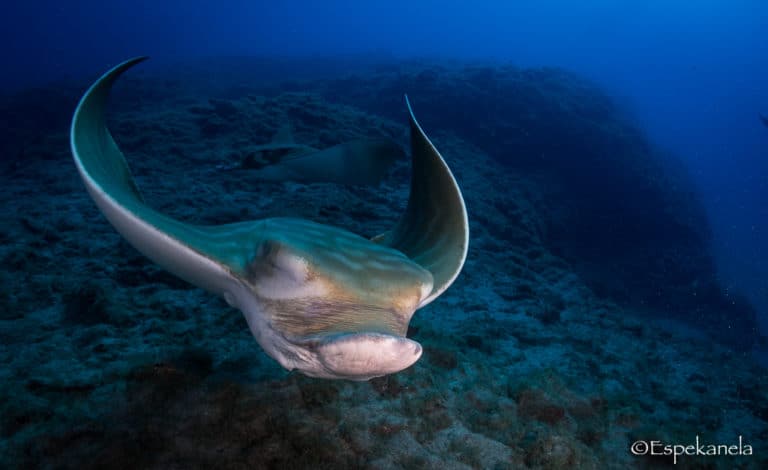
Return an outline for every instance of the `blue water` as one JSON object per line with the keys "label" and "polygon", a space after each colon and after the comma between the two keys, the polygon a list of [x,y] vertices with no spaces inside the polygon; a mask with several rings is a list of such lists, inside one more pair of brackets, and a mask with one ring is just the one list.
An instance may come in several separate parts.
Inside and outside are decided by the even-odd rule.
{"label": "blue water", "polygon": [[[580,468],[615,457],[614,467],[654,468],[670,460],[635,460],[627,450],[633,440],[658,438],[676,443],[699,434],[727,445],[742,435],[763,452],[760,460],[717,460],[718,468],[759,468],[766,463],[768,329],[768,127],[759,117],[768,115],[768,3],[758,0],[718,0],[320,1],[253,2],[79,0],[14,2],[0,13],[3,64],[0,79],[0,144],[8,221],[0,249],[0,375],[6,384],[0,416],[0,467],[72,468],[93,449],[95,467],[135,461],[148,468],[245,465],[255,468],[314,467],[431,468],[453,464],[474,468]],[[254,343],[241,316],[217,299],[156,268],[118,237],[88,199],[71,163],[66,133],[77,98],[94,79],[116,63],[139,54],[152,57],[121,79],[110,115],[112,129],[142,183],[157,182],[155,206],[196,223],[216,223],[287,214],[357,228],[367,237],[383,232],[407,196],[408,172],[398,166],[383,195],[376,189],[338,189],[293,183],[265,186],[229,169],[247,160],[250,143],[266,143],[286,120],[307,143],[319,147],[373,134],[407,144],[402,94],[408,91],[423,127],[443,151],[464,189],[472,231],[467,266],[445,297],[414,317],[408,337],[424,343],[424,358],[408,371],[361,385],[319,381],[284,372]]]}

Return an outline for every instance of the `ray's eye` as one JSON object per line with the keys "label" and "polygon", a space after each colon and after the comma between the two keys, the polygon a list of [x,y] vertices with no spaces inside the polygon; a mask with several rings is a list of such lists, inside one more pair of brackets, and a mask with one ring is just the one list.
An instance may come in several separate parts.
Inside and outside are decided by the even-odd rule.
{"label": "ray's eye", "polygon": [[280,278],[295,283],[300,284],[306,281],[308,273],[308,268],[307,261],[284,243],[276,240],[264,240],[257,249],[255,257],[248,266],[248,274],[254,279],[275,278]]}
{"label": "ray's eye", "polygon": [[254,262],[255,263],[264,263],[276,269],[280,268],[276,265],[276,260],[282,247],[279,242],[272,240],[267,240],[258,245]]}

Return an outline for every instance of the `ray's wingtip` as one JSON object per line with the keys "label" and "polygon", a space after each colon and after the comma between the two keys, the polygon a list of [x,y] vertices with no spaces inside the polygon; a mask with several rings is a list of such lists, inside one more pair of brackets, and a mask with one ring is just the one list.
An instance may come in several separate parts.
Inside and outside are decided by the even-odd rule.
{"label": "ray's wingtip", "polygon": [[131,64],[131,65],[139,63],[144,61],[150,58],[150,56],[146,55],[138,55],[140,56],[135,56],[124,61],[123,64]]}
{"label": "ray's wingtip", "polygon": [[410,118],[415,120],[415,118],[411,103],[409,99],[409,97],[407,93],[404,94],[404,99]]}
{"label": "ray's wingtip", "polygon": [[111,71],[104,75],[110,75],[115,72],[120,73],[150,58],[146,55],[140,55],[128,59],[120,63],[113,67]]}

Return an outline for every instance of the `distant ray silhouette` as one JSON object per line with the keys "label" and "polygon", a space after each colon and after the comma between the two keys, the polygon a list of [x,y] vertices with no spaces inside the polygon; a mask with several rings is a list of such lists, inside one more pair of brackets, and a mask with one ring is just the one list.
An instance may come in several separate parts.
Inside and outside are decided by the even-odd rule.
{"label": "distant ray silhouette", "polygon": [[762,114],[759,114],[759,117],[763,124],[767,127],[768,127],[768,117]]}

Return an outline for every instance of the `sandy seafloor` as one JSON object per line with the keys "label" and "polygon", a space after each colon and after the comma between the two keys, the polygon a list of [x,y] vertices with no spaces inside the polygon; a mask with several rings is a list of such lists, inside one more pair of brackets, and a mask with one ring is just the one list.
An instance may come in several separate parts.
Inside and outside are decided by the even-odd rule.
{"label": "sandy seafloor", "polygon": [[[361,383],[312,379],[282,370],[254,341],[241,314],[220,299],[164,273],[123,241],[97,210],[78,179],[68,148],[66,122],[26,140],[22,159],[5,164],[1,191],[0,298],[0,458],[3,468],[545,468],[673,468],[672,457],[635,457],[629,444],[640,439],[676,443],[738,444],[739,436],[753,447],[754,456],[680,457],[675,468],[768,468],[768,378],[748,353],[736,352],[679,323],[644,318],[592,293],[567,262],[551,253],[543,240],[538,183],[497,163],[472,143],[448,132],[432,132],[428,120],[421,123],[451,166],[463,189],[471,221],[471,246],[465,269],[450,290],[414,316],[408,336],[424,345],[423,359],[402,373]],[[402,161],[378,188],[259,181],[246,170],[230,170],[288,121],[300,143],[321,147],[353,138],[386,135],[407,146],[405,107],[398,122],[324,99],[311,91],[261,95],[245,86],[211,92],[130,72],[111,107],[111,128],[127,157],[147,201],[159,210],[193,223],[212,224],[275,216],[300,216],[372,237],[392,226],[405,206],[408,187],[408,161]]]}

